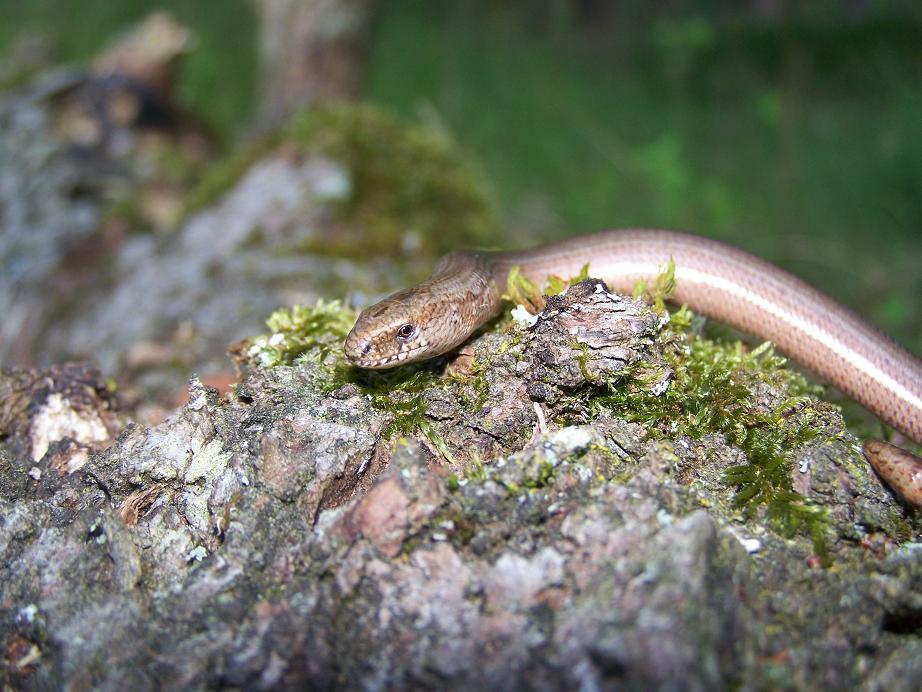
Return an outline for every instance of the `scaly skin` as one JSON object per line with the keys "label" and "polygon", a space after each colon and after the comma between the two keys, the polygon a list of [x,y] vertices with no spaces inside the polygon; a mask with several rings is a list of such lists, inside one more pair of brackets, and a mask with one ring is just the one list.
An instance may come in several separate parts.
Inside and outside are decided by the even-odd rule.
{"label": "scaly skin", "polygon": [[[922,445],[922,362],[848,309],[796,277],[767,262],[727,244],[691,234],[651,229],[631,229],[600,232],[529,250],[494,253],[451,253],[441,260],[431,278],[416,287],[399,292],[362,312],[344,346],[350,362],[362,368],[382,369],[442,355],[464,342],[476,329],[499,312],[501,293],[510,269],[517,265],[526,277],[540,286],[548,275],[575,276],[588,261],[591,275],[605,280],[614,291],[629,292],[639,279],[653,280],[672,258],[676,266],[674,301],[758,337],[774,342],[780,349],[840,389],[913,440]],[[922,507],[922,460],[903,449],[899,455],[875,442],[867,444],[864,451],[880,475],[908,501]]]}

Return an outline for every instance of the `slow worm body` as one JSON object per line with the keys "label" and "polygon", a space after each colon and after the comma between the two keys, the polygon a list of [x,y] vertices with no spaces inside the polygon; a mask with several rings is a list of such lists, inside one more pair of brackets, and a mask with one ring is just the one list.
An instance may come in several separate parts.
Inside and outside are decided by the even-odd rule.
{"label": "slow worm body", "polygon": [[[818,374],[916,442],[922,444],[922,362],[844,306],[788,272],[733,246],[691,234],[653,229],[628,229],[602,232],[524,251],[485,253],[452,253],[443,258],[429,279],[415,287],[401,291],[362,312],[344,345],[348,359],[359,367],[381,369],[438,356],[463,343],[478,327],[498,313],[509,270],[515,265],[532,281],[541,286],[549,275],[576,276],[587,262],[591,276],[602,278],[615,291],[629,293],[639,279],[653,280],[672,258],[675,264],[676,288],[673,301],[777,345],[786,354]],[[910,502],[922,506],[922,463],[914,455],[888,445],[882,453],[875,443],[866,444],[866,454],[879,473]]]}

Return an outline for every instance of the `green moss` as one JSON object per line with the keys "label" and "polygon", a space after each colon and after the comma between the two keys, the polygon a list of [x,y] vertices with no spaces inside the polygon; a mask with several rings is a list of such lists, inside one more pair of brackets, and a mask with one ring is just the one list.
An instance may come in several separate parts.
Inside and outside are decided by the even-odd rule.
{"label": "green moss", "polygon": [[651,287],[645,279],[640,280],[634,285],[633,298],[643,298],[658,314],[665,314],[667,310],[666,303],[671,297],[676,288],[675,269],[675,262],[671,256],[666,266],[657,276]]}
{"label": "green moss", "polygon": [[525,489],[515,482],[509,481],[504,484],[507,493],[509,497],[517,497],[522,495],[525,491]]}
{"label": "green moss", "polygon": [[[478,524],[463,512],[456,508],[451,508],[439,515],[431,522],[431,526],[439,531],[449,530],[454,542],[461,545],[467,545],[477,534],[479,528]],[[457,477],[451,475],[455,480],[455,487],[451,488],[453,492],[458,489],[457,482]]]}
{"label": "green moss", "polygon": [[511,268],[507,277],[507,284],[506,291],[501,298],[512,305],[521,305],[532,308],[537,312],[543,304],[543,297],[540,288],[528,279],[521,272],[519,266],[516,265]]}
{"label": "green moss", "polygon": [[457,386],[457,392],[458,400],[470,410],[479,410],[484,406],[489,394],[489,383],[487,379],[486,365],[479,360],[475,359],[465,374],[447,374],[448,381]]}
{"label": "green moss", "polygon": [[481,482],[487,479],[487,474],[486,469],[482,461],[478,458],[468,460],[464,465],[463,476],[466,480],[478,481]]}
{"label": "green moss", "polygon": [[271,333],[252,338],[245,346],[246,355],[264,367],[273,367],[281,365],[292,365],[301,358],[320,363],[332,362],[341,365],[344,361],[341,345],[355,321],[355,312],[342,306],[339,301],[328,302],[320,301],[313,307],[297,305],[275,311],[266,322]]}
{"label": "green moss", "polygon": [[351,193],[335,207],[341,223],[335,224],[335,233],[313,237],[301,250],[315,254],[367,257],[398,252],[409,243],[415,256],[433,256],[464,245],[488,244],[496,235],[498,224],[493,205],[482,181],[444,132],[400,121],[382,109],[368,105],[340,105],[323,107],[298,114],[286,127],[215,167],[189,196],[187,208],[194,211],[210,204],[233,185],[252,164],[281,145],[303,156],[316,155],[330,158],[344,166],[351,180]]}
{"label": "green moss", "polygon": [[431,423],[422,415],[418,421],[418,429],[435,447],[439,452],[449,463],[454,464],[456,460],[442,437]]}
{"label": "green moss", "polygon": [[[793,490],[791,479],[792,454],[802,443],[829,435],[809,404],[823,391],[810,383],[801,375],[787,368],[785,359],[776,354],[768,342],[751,351],[741,343],[707,339],[691,333],[695,316],[685,305],[669,314],[669,322],[660,335],[666,361],[662,364],[639,362],[617,380],[599,383],[588,369],[588,348],[578,343],[571,345],[587,386],[573,395],[572,408],[579,411],[588,408],[596,415],[605,410],[626,420],[643,424],[655,435],[669,440],[684,435],[697,438],[717,432],[744,452],[748,462],[725,473],[725,482],[736,487],[735,504],[749,514],[762,507],[770,521],[785,535],[801,532],[811,536],[820,555],[826,555],[824,537],[827,524],[825,509],[809,505],[804,497]],[[668,315],[666,304],[676,288],[675,265],[671,259],[653,283],[639,282],[633,296],[644,298],[659,314]],[[540,289],[514,268],[508,279],[505,299],[515,303],[534,306],[540,302]],[[786,398],[770,411],[757,401],[757,391],[766,384],[786,393]],[[662,394],[655,394],[653,385],[663,380],[667,368],[672,370],[671,384]]]}
{"label": "green moss", "polygon": [[576,353],[576,358],[581,374],[587,383],[594,384],[595,380],[588,367],[589,353],[588,345],[578,342],[573,342],[571,345],[572,350]]}
{"label": "green moss", "polygon": [[589,277],[589,263],[585,263],[582,267],[580,271],[576,276],[565,279],[555,275],[551,275],[547,277],[547,283],[543,293],[548,297],[558,295],[564,292],[568,287],[586,279]]}
{"label": "green moss", "polygon": [[533,313],[537,313],[544,307],[545,297],[560,294],[570,286],[588,278],[590,265],[586,263],[576,277],[565,278],[554,275],[549,275],[544,285],[540,287],[522,274],[518,266],[512,267],[507,278],[507,285],[502,299],[514,305],[523,305]]}
{"label": "green moss", "polygon": [[306,113],[293,122],[285,136],[345,164],[352,177],[353,193],[343,206],[344,217],[364,230],[364,242],[372,241],[366,252],[392,251],[407,231],[412,231],[424,250],[439,252],[465,245],[490,242],[499,227],[484,187],[454,144],[444,133],[401,122],[382,109],[370,106],[341,106]]}
{"label": "green moss", "polygon": [[556,470],[556,466],[550,462],[547,461],[539,465],[536,474],[524,480],[524,484],[527,489],[532,490],[540,489],[548,487],[552,484]]}
{"label": "green moss", "polygon": [[590,451],[601,456],[605,460],[607,467],[598,477],[599,481],[612,480],[617,483],[622,483],[626,481],[635,474],[633,470],[625,469],[622,457],[617,454],[613,449],[606,445],[602,445],[597,443],[591,443],[589,447]]}

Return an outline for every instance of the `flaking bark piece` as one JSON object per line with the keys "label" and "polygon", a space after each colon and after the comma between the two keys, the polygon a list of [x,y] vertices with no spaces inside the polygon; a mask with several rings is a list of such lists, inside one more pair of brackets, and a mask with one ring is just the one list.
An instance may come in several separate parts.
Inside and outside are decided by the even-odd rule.
{"label": "flaking bark piece", "polygon": [[[597,279],[587,279],[571,287],[562,294],[548,298],[546,306],[530,330],[531,336],[524,353],[533,363],[527,376],[529,396],[537,400],[553,401],[559,390],[573,389],[585,385],[603,384],[624,374],[629,369],[641,364],[655,368],[662,365],[662,347],[657,337],[667,320],[653,311],[642,301],[610,292],[605,283]],[[671,372],[663,365],[661,386],[666,387]]]}

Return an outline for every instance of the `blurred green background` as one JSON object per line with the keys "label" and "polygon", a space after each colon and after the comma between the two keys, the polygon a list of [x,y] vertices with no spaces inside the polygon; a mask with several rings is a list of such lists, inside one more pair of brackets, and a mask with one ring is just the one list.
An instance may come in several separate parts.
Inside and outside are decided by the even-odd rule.
{"label": "blurred green background", "polygon": [[[729,240],[783,265],[861,311],[919,354],[922,348],[922,3],[859,0],[792,3],[784,20],[767,20],[752,9],[761,3],[621,1],[608,4],[567,0],[390,0],[384,3],[374,30],[365,97],[412,119],[422,119],[450,133],[489,182],[508,230],[498,244],[515,245],[608,227],[637,225],[682,228]],[[18,36],[32,32],[49,38],[57,60],[86,60],[121,28],[156,7],[168,8],[197,33],[199,45],[186,61],[179,92],[185,104],[213,126],[229,149],[253,118],[257,85],[256,18],[247,0],[162,0],[0,0],[0,57]]]}

